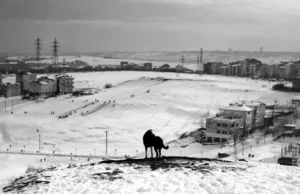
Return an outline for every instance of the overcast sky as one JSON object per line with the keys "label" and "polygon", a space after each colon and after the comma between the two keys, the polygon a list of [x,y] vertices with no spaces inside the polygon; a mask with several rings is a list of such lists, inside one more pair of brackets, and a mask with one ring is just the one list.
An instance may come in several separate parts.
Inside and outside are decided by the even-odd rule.
{"label": "overcast sky", "polygon": [[61,49],[67,52],[79,51],[83,52],[120,51],[143,51],[166,50],[170,51],[193,50],[198,50],[202,47],[206,50],[226,50],[230,47],[234,50],[258,50],[263,45],[264,50],[277,51],[300,51],[300,4],[300,0],[0,0],[0,52],[18,49],[30,49],[38,35],[44,43],[43,51],[50,51],[50,43],[56,38],[61,44]]}

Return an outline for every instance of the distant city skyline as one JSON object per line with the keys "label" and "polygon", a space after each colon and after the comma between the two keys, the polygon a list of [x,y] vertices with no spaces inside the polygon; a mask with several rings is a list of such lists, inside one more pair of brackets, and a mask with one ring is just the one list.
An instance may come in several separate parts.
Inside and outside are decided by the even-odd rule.
{"label": "distant city skyline", "polygon": [[300,2],[296,0],[100,0],[88,0],[84,1],[76,0],[53,0],[49,1],[33,0],[20,1],[16,0],[2,0],[0,4],[0,24],[1,28],[0,45],[0,53],[25,52],[34,54],[34,41],[39,36],[43,42],[43,53],[51,53],[50,47],[55,37],[61,44],[61,50],[66,53],[79,52],[146,51],[173,51],[192,50],[196,51],[203,47],[205,51],[222,50],[227,52],[229,48],[233,51],[260,51],[261,46],[265,52],[272,51],[289,51],[296,52],[300,51],[300,47],[298,43],[300,27]]}

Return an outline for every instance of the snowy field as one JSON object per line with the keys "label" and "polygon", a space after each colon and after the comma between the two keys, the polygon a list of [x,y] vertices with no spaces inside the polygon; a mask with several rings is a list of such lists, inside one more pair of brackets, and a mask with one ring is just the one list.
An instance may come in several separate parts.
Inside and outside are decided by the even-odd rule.
{"label": "snowy field", "polygon": [[[90,87],[102,89],[97,94],[90,96],[75,97],[69,98],[70,94],[48,99],[43,103],[37,103],[33,101],[23,100],[18,97],[6,99],[0,97],[0,151],[6,152],[8,148],[11,152],[19,152],[22,148],[25,152],[36,153],[39,148],[39,133],[41,137],[41,152],[49,156],[36,156],[0,154],[0,186],[12,178],[22,175],[29,166],[39,166],[44,167],[50,165],[66,164],[70,163],[70,158],[56,157],[51,156],[52,152],[63,154],[105,156],[105,131],[108,130],[108,157],[123,157],[127,155],[135,157],[144,157],[144,149],[142,141],[142,137],[146,130],[152,129],[155,134],[162,137],[165,143],[171,147],[167,150],[163,150],[162,154],[166,156],[186,156],[215,158],[220,150],[233,148],[221,148],[217,146],[204,146],[189,139],[177,140],[182,133],[192,131],[205,125],[204,121],[208,115],[213,116],[220,107],[226,106],[234,100],[257,100],[267,103],[273,103],[275,99],[280,103],[285,103],[298,94],[271,91],[272,83],[236,77],[168,73],[146,72],[97,72],[95,73],[75,73],[71,74],[75,79],[75,88],[85,88]],[[274,142],[268,137],[265,145],[261,139],[260,144],[256,145],[256,139],[249,139],[245,144],[245,156],[243,156],[240,148],[238,155],[243,158],[250,153],[256,156],[251,161],[274,162],[279,155],[283,142]],[[265,177],[265,181],[272,177],[278,178],[285,183],[285,178],[290,179],[299,185],[299,180],[288,176],[288,172],[283,173],[285,168],[294,171],[292,167],[280,167],[274,164],[267,164],[246,170],[256,176],[252,170],[258,171],[263,168],[270,169],[270,177]],[[185,176],[186,172],[170,171],[170,179],[165,183],[170,186],[181,180],[173,177]],[[81,116],[81,112],[91,111],[110,100],[111,102],[95,112],[86,116]],[[67,119],[57,119],[58,115],[76,109]],[[218,176],[209,176],[212,185],[221,183],[215,180]],[[129,167],[125,169],[132,172],[134,177],[138,178],[140,174]],[[238,180],[238,176],[245,176],[236,172],[232,172],[233,181]],[[212,190],[208,193],[227,193],[221,190],[226,187],[220,186],[220,190],[214,191]],[[103,89],[105,83],[113,84],[113,88]],[[130,182],[126,181],[119,184],[125,188]],[[149,181],[149,186],[156,183],[141,177],[143,181]],[[191,189],[195,187],[194,182],[187,183]],[[272,175],[274,168],[283,170]],[[40,162],[40,158],[47,158],[46,162]],[[100,102],[89,105],[89,103],[95,102],[96,98]],[[228,186],[226,191],[231,191],[232,186]],[[151,176],[162,176],[160,172]],[[203,188],[210,189],[203,182]],[[87,160],[80,157],[79,162]],[[51,111],[55,111],[55,115],[50,115]],[[255,184],[249,187],[255,190]],[[148,192],[156,192],[149,188]],[[114,190],[106,190],[107,194]],[[272,193],[273,189],[264,193]],[[150,88],[150,93],[145,92]],[[223,172],[217,172],[221,176]],[[242,188],[247,187],[245,183]],[[297,138],[290,141],[297,141]],[[133,93],[135,97],[130,97]],[[200,175],[197,179],[202,179]],[[276,186],[274,182],[271,186]]]}

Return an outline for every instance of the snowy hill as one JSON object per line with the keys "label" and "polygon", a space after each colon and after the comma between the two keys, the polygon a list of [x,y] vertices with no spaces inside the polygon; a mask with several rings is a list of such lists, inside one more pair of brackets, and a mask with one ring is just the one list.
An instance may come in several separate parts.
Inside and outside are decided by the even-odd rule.
{"label": "snowy hill", "polygon": [[[36,153],[39,149],[39,134],[41,138],[41,153],[46,155],[29,156],[23,155],[0,154],[0,182],[7,183],[8,178],[21,176],[30,165],[55,164],[66,163],[70,162],[70,158],[52,158],[52,153],[80,155],[89,156],[89,155],[101,157],[105,155],[105,131],[109,130],[108,135],[108,156],[121,158],[125,155],[144,157],[144,149],[142,141],[142,137],[146,130],[152,129],[155,134],[161,137],[170,148],[162,151],[164,156],[186,156],[215,158],[222,148],[218,146],[205,146],[195,142],[191,139],[185,139],[179,140],[180,134],[190,132],[204,125],[204,121],[208,115],[213,116],[221,106],[226,106],[234,100],[257,100],[267,103],[273,103],[275,99],[280,103],[284,103],[299,94],[279,92],[271,90],[273,84],[265,81],[234,77],[205,75],[147,72],[98,72],[96,73],[74,73],[70,74],[75,78],[75,88],[98,88],[102,90],[91,96],[72,97],[65,95],[47,99],[45,103],[38,103],[34,101],[22,100],[18,97],[5,99],[0,97],[0,151],[20,152],[22,148],[27,153]],[[251,151],[255,156],[252,161],[275,162],[274,156],[279,157],[282,142],[274,142],[270,138],[266,140],[266,146],[262,143],[256,146],[256,139],[250,139],[246,147],[245,156],[250,152],[250,145],[255,145]],[[92,111],[103,105],[105,101],[107,105],[86,116],[82,116],[80,112]],[[58,119],[58,116],[69,111],[73,113],[68,118]],[[111,83],[114,87],[107,89],[102,88],[107,83]],[[40,159],[45,157],[48,161],[41,163]],[[240,149],[237,157],[243,157]],[[55,111],[55,115],[50,115],[51,111]],[[132,93],[136,97],[131,97]],[[232,148],[228,148],[231,152]]]}
{"label": "snowy hill", "polygon": [[61,167],[51,167],[47,169],[33,169],[23,176],[17,179],[13,180],[2,188],[2,192],[17,193],[85,193],[184,193],[223,194],[228,193],[232,194],[275,193],[281,194],[296,193],[300,193],[300,169],[296,167],[281,166],[277,164],[270,164],[239,162],[230,162],[206,159],[171,157],[150,160],[132,160],[110,161],[97,162],[82,164],[79,163]]}

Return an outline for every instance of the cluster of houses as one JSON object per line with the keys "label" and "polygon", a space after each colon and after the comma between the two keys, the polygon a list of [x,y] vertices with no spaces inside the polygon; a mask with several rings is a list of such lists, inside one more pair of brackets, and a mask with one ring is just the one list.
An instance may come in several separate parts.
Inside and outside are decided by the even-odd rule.
{"label": "cluster of houses", "polygon": [[222,62],[209,62],[204,64],[204,73],[211,74],[218,74],[232,76],[250,77],[253,76],[268,78],[272,78],[288,80],[298,76],[300,72],[300,61],[294,61],[282,62],[278,64],[268,65],[270,64],[265,64],[260,61],[256,59],[244,59],[244,60],[232,62],[226,64]]}
{"label": "cluster of houses", "polygon": [[120,65],[99,65],[94,68],[97,69],[99,68],[103,70],[107,69],[110,70],[119,70],[138,71],[151,71],[168,72],[187,73],[194,73],[194,71],[187,68],[182,65],[178,65],[175,67],[174,68],[172,67],[168,64],[164,64],[158,67],[153,67],[153,65],[151,62],[147,62],[142,64],[130,63],[126,61],[122,61],[121,60]]}
{"label": "cluster of houses", "polygon": [[65,74],[59,75],[55,75],[54,77],[46,76],[42,76],[37,79],[37,74],[28,72],[17,72],[16,75],[16,83],[12,84],[10,83],[2,83],[2,74],[0,74],[0,96],[10,97],[22,95],[32,99],[42,98],[54,96],[58,94],[63,94],[72,93],[74,86],[74,78],[70,76]]}
{"label": "cluster of houses", "polygon": [[228,106],[219,109],[219,113],[214,117],[206,118],[206,141],[213,143],[222,143],[227,142],[232,139],[235,135],[239,138],[246,137],[257,129],[261,129],[264,125],[266,112],[266,105],[263,103],[252,101],[243,101],[239,102],[232,103]]}

